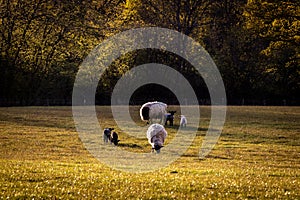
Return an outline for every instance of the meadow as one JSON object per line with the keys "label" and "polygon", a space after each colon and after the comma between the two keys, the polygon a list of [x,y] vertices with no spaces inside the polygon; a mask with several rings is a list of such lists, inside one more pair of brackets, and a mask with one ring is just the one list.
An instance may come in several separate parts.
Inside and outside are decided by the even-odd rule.
{"label": "meadow", "polygon": [[[198,154],[201,143],[207,130],[210,118],[210,106],[200,106],[201,120],[197,135],[189,149],[178,159],[167,167],[146,173],[132,173],[115,170],[97,160],[86,150],[79,137],[74,125],[71,107],[0,107],[0,199],[7,199],[138,199],[300,199],[300,107],[265,107],[245,106],[241,107],[229,106],[227,112],[227,116],[223,131],[216,146],[205,159],[199,159]],[[131,137],[119,130],[111,114],[110,107],[100,105],[97,109],[100,124],[104,127],[115,127],[121,140],[118,148],[135,152],[151,152],[147,139]],[[169,143],[178,128],[179,119],[176,118],[174,127],[166,127],[170,137],[166,138]],[[144,124],[139,119],[138,106],[132,106],[130,112],[133,119],[139,124]],[[179,112],[178,106],[170,107]]]}

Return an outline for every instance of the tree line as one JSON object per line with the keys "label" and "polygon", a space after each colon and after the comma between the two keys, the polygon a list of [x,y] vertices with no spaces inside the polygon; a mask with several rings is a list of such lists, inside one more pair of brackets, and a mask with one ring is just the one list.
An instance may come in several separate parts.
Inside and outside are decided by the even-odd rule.
{"label": "tree line", "polygon": [[[181,32],[199,42],[209,53],[218,67],[224,82],[229,104],[300,105],[300,70],[299,66],[300,20],[300,2],[291,0],[276,1],[264,0],[183,0],[164,1],[152,0],[70,0],[66,1],[28,0],[1,0],[0,7],[0,71],[1,75],[0,84],[0,105],[71,105],[72,90],[76,74],[80,65],[83,60],[93,48],[110,36],[132,28],[155,26],[167,28]],[[171,53],[147,49],[128,53],[115,60],[101,78],[98,85],[96,96],[96,104],[109,104],[112,91],[118,79],[127,71],[133,67],[150,62],[161,63],[172,67],[180,72],[189,80],[197,95],[200,103],[209,104],[209,95],[205,84],[199,75],[191,65],[183,59]],[[165,96],[161,97],[161,91],[168,89],[155,85],[146,85],[135,92],[131,101],[138,104],[145,99],[154,99],[159,97],[167,103],[176,103],[176,99],[171,91],[165,92]],[[157,91],[152,94],[146,91]]]}

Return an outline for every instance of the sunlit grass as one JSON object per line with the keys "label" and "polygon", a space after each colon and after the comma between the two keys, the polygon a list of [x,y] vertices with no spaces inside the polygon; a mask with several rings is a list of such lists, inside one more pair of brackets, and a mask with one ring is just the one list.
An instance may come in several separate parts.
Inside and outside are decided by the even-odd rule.
{"label": "sunlit grass", "polygon": [[[75,129],[70,107],[33,107],[13,108],[0,108],[0,198],[69,198],[78,199],[82,198],[105,199],[203,199],[212,198],[237,199],[260,199],[265,198],[276,199],[300,199],[300,107],[229,107],[223,132],[216,146],[206,159],[202,160],[198,158],[199,148],[208,126],[210,118],[210,107],[201,107],[201,118],[200,127],[192,145],[184,155],[169,166],[150,173],[134,174],[114,170],[92,157],[82,144]],[[120,148],[135,152],[150,152],[150,147],[146,139],[139,139],[122,132],[116,125],[112,117],[109,107],[98,107],[99,122],[104,127],[115,127],[121,139]],[[137,124],[142,126],[145,124],[139,120],[138,107],[131,107],[131,116]],[[166,138],[168,144],[177,131],[177,127],[166,127],[170,137]],[[175,125],[179,123],[180,119],[176,118]],[[178,106],[172,108],[179,112]]]}

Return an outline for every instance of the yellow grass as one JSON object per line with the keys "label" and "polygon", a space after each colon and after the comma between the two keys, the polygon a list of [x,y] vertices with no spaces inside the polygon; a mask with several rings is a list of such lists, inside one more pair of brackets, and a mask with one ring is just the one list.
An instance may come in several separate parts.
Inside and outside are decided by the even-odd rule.
{"label": "yellow grass", "polygon": [[[276,199],[300,199],[300,107],[228,107],[227,118],[222,135],[214,149],[205,160],[199,160],[198,155],[199,148],[208,126],[210,117],[210,108],[201,106],[201,121],[199,129],[193,143],[184,155],[167,167],[150,173],[128,173],[115,170],[103,164],[92,156],[84,147],[75,129],[72,117],[71,107],[22,107],[0,108],[0,198],[31,198],[41,198],[78,199],[82,198],[97,199],[214,199],[261,199],[265,198]],[[119,148],[135,152],[150,152],[150,147],[146,139],[132,137],[118,129],[112,117],[109,107],[97,107],[100,124],[104,127],[115,126],[121,140]],[[179,119],[175,119],[175,127],[166,127],[170,137],[166,138],[168,144],[177,130]],[[138,111],[139,107],[132,106],[131,111],[131,116],[138,124],[143,125],[139,118]],[[179,115],[179,108],[175,106],[170,108],[177,110]]]}

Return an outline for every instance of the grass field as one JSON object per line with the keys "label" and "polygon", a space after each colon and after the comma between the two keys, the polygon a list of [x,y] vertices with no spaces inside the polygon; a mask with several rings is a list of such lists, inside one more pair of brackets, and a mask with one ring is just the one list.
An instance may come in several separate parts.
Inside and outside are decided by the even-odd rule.
{"label": "grass field", "polygon": [[[198,152],[209,123],[210,107],[200,107],[201,113],[200,128],[193,143],[186,153],[168,167],[147,173],[131,173],[114,170],[92,157],[82,144],[75,129],[72,114],[71,107],[12,107],[8,108],[0,108],[0,198],[25,199],[80,199],[84,198],[93,199],[266,199],[300,199],[300,107],[228,107],[226,123],[218,143],[205,160],[198,159]],[[150,152],[150,147],[146,139],[140,139],[128,136],[117,128],[121,140],[119,148],[137,152]],[[112,126],[116,127],[109,107],[97,107],[100,124],[104,127]],[[131,115],[136,122],[141,124],[138,114],[138,107],[131,107]],[[176,131],[176,127],[166,127],[170,137],[166,138],[168,143]],[[177,119],[174,124],[179,124]],[[172,108],[178,110],[178,106]]]}

